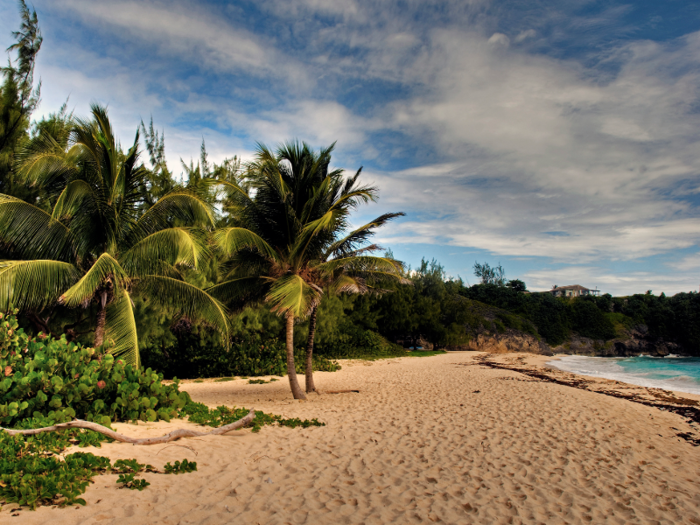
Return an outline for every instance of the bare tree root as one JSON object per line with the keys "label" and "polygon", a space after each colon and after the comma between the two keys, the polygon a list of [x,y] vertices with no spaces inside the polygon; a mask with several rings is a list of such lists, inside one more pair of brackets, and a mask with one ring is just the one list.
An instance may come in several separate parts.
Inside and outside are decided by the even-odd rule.
{"label": "bare tree root", "polygon": [[327,391],[322,393],[328,394],[332,394],[351,393],[358,393],[361,391],[352,389],[351,390],[347,390]]}
{"label": "bare tree root", "polygon": [[104,426],[95,423],[82,420],[75,420],[70,422],[57,424],[52,426],[35,429],[23,429],[17,430],[1,428],[0,429],[11,435],[33,435],[70,428],[81,428],[94,431],[120,442],[129,443],[136,445],[149,445],[165,443],[188,437],[197,437],[211,435],[219,435],[247,426],[255,417],[255,412],[252,408],[249,413],[240,420],[224,426],[216,428],[208,432],[202,432],[186,429],[177,429],[163,436],[139,439],[130,437],[116,432]]}

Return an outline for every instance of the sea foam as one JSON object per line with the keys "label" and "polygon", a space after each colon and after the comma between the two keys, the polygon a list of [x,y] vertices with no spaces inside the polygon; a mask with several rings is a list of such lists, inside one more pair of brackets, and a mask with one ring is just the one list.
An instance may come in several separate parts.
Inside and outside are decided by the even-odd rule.
{"label": "sea foam", "polygon": [[655,358],[647,356],[643,356],[628,358],[607,358],[569,355],[560,357],[556,360],[549,361],[547,365],[566,371],[579,374],[615,380],[640,386],[685,392],[700,395],[700,358],[677,357]]}

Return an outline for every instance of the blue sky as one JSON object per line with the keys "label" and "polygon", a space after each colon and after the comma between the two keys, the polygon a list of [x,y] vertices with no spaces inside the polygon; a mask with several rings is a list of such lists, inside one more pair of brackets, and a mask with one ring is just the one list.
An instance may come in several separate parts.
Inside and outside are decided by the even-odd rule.
{"label": "blue sky", "polygon": [[[55,111],[70,96],[69,107],[84,116],[93,100],[107,104],[123,143],[131,141],[139,121],[153,117],[156,126],[164,130],[170,167],[179,173],[179,159],[196,158],[203,137],[212,159],[251,155],[257,141],[272,145],[296,137],[318,147],[337,141],[335,163],[352,171],[364,165],[364,177],[381,187],[381,201],[361,210],[357,222],[387,211],[405,211],[408,215],[382,233],[380,242],[415,267],[422,257],[438,259],[450,274],[474,282],[471,268],[475,261],[503,264],[509,278],[522,278],[535,291],[556,285],[579,284],[619,295],[650,290],[655,293],[699,290],[700,274],[700,4],[678,0],[621,2],[613,1],[387,1],[265,0],[240,2],[38,0],[34,3],[45,39],[36,72],[44,84],[38,116]],[[0,0],[0,44],[6,49],[19,22],[15,1]]]}

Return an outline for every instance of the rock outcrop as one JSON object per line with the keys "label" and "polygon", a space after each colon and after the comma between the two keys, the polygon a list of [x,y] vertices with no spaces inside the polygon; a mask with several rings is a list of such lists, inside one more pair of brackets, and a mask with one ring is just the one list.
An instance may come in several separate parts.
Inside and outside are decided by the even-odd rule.
{"label": "rock outcrop", "polygon": [[467,344],[446,348],[449,350],[468,350],[495,353],[525,352],[550,356],[553,355],[552,349],[545,343],[530,334],[515,330],[509,329],[502,333],[490,333],[484,332],[476,334]]}
{"label": "rock outcrop", "polygon": [[556,353],[604,357],[630,357],[642,355],[648,355],[654,357],[663,357],[671,354],[680,355],[690,355],[682,346],[672,342],[650,337],[646,325],[638,325],[629,330],[621,337],[606,341],[594,340],[587,338],[575,336],[569,341],[552,349]]}
{"label": "rock outcrop", "polygon": [[476,333],[472,333],[470,341],[465,344],[453,347],[448,347],[447,350],[468,350],[495,353],[524,352],[549,356],[556,354],[566,354],[601,357],[630,357],[642,355],[647,355],[655,357],[663,357],[669,355],[690,355],[679,345],[672,342],[651,338],[648,333],[648,329],[643,325],[639,325],[628,331],[621,337],[606,341],[592,339],[575,335],[568,341],[556,347],[552,347],[531,334],[509,328],[502,333],[496,333],[480,328]]}

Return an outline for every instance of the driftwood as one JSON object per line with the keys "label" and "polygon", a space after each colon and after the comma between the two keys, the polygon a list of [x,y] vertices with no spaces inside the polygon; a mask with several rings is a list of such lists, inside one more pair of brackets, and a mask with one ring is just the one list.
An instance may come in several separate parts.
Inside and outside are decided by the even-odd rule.
{"label": "driftwood", "polygon": [[352,389],[350,390],[345,390],[329,391],[323,392],[326,394],[332,394],[351,393],[358,393],[361,391]]}
{"label": "driftwood", "polygon": [[247,426],[255,417],[255,412],[252,408],[249,413],[240,420],[224,426],[216,428],[208,432],[202,432],[186,429],[177,429],[163,436],[139,439],[130,437],[116,432],[104,426],[95,423],[82,420],[75,420],[70,422],[57,424],[52,426],[34,429],[22,429],[18,430],[1,428],[0,429],[11,435],[33,435],[70,428],[81,428],[94,431],[120,442],[129,443],[136,445],[149,445],[165,443],[187,437],[197,437],[211,435],[219,435]]}

